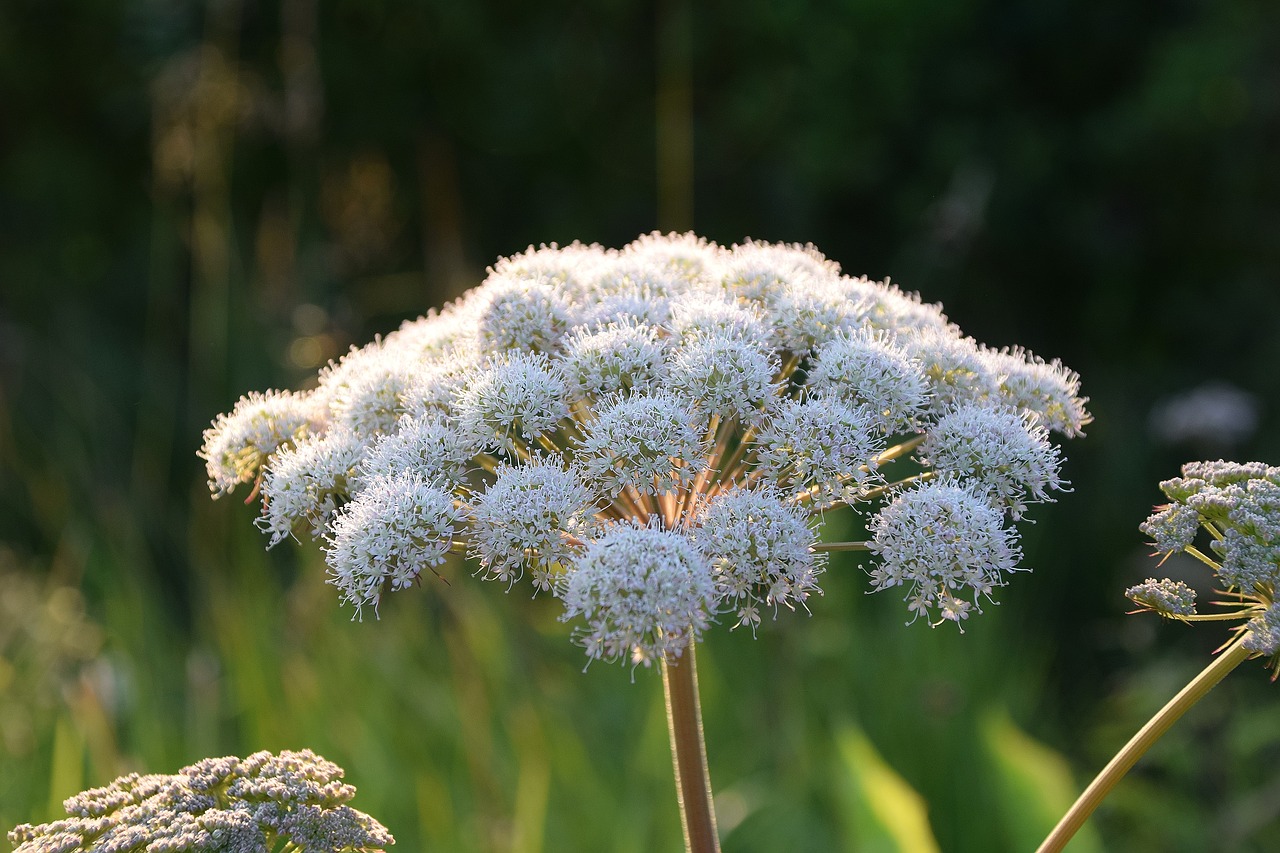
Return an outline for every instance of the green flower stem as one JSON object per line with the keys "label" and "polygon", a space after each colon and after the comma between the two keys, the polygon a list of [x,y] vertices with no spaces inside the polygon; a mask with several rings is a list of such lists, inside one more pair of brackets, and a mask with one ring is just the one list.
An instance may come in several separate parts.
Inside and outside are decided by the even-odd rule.
{"label": "green flower stem", "polygon": [[1038,849],[1036,853],[1057,853],[1061,851],[1098,805],[1136,762],[1177,720],[1230,672],[1253,654],[1241,645],[1248,634],[1242,632],[1217,658],[1187,685],[1155,715],[1143,727],[1112,759],[1090,784],[1060,821]]}
{"label": "green flower stem", "polygon": [[698,690],[694,644],[690,645],[679,658],[666,658],[663,662],[663,677],[676,787],[687,853],[719,853],[720,849],[707,764]]}

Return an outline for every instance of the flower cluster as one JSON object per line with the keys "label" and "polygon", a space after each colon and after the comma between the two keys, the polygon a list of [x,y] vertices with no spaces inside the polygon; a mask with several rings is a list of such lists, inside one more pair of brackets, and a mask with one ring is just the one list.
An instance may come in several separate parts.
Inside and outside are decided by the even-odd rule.
{"label": "flower cluster", "polygon": [[172,775],[126,775],[103,787],[81,793],[63,802],[68,818],[40,825],[21,824],[8,834],[15,853],[89,853],[96,850],[117,853],[159,853],[182,851],[216,853],[269,853],[280,849],[312,851],[316,853],[359,853],[383,849],[395,842],[387,830],[372,817],[347,805],[355,793],[354,787],[342,781],[343,769],[306,749],[300,752],[258,753],[243,759],[230,757],[203,760]]}
{"label": "flower cluster", "polygon": [[[1014,526],[1028,507],[1065,487],[1051,431],[1072,438],[1090,421],[1074,372],[1018,349],[992,350],[965,336],[940,310],[888,283],[848,276],[812,247],[751,242],[726,248],[691,235],[651,234],[615,251],[587,245],[545,246],[496,262],[483,283],[456,302],[350,353],[321,372],[314,391],[250,396],[207,430],[203,451],[215,497],[250,482],[262,488],[261,526],[273,543],[306,534],[324,542],[330,578],[357,613],[442,567],[448,553],[472,555],[481,576],[512,586],[524,578],[561,599],[590,658],[644,661],[678,655],[724,612],[754,629],[764,611],[801,607],[816,593],[829,550],[869,550],[880,558],[871,572],[876,589],[900,588],[912,612],[934,622],[965,619],[998,587],[1020,558]],[[869,542],[823,543],[818,538],[828,512],[843,505],[872,512]]]}
{"label": "flower cluster", "polygon": [[[1195,613],[1194,593],[1182,582],[1149,579],[1125,592],[1140,608],[1183,621],[1238,619],[1237,632],[1244,632],[1243,646],[1251,652],[1270,657],[1272,666],[1280,673],[1280,606],[1275,595],[1280,584],[1280,468],[1258,463],[1219,462],[1196,462],[1183,465],[1182,476],[1162,482],[1159,487],[1171,502],[1158,508],[1139,528],[1152,539],[1158,554],[1188,553],[1209,567],[1228,596],[1226,612],[1202,616]],[[1199,548],[1194,542],[1202,530],[1207,534],[1209,554]]]}

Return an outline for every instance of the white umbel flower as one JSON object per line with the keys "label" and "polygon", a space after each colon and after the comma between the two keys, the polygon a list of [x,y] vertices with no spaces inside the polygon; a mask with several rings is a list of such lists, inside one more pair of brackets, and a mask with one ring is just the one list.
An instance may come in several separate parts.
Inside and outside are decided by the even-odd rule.
{"label": "white umbel flower", "polygon": [[456,423],[436,413],[423,416],[403,418],[399,423],[397,431],[392,434],[379,437],[369,449],[361,464],[359,475],[362,480],[370,482],[380,479],[388,479],[407,472],[415,474],[428,482],[461,483],[472,465],[472,459],[482,450],[478,441],[468,441]]}
{"label": "white umbel flower", "polygon": [[456,407],[460,429],[464,439],[512,454],[518,444],[528,444],[552,429],[568,414],[567,391],[563,380],[544,355],[513,352],[496,357],[486,369],[477,372],[457,396]]}
{"label": "white umbel flower", "polygon": [[511,278],[495,275],[487,280],[480,290],[482,307],[478,308],[477,330],[481,348],[488,352],[518,351],[553,353],[561,349],[561,341],[571,324],[569,306],[558,290],[548,281],[535,278]]}
{"label": "white umbel flower", "polygon": [[685,487],[706,467],[705,446],[690,419],[688,408],[669,393],[653,393],[608,399],[597,411],[595,418],[584,425],[584,435],[575,449],[574,461],[586,480],[603,494],[612,495],[628,488],[645,495],[655,495]]}
{"label": "white umbel flower", "polygon": [[777,483],[782,490],[791,494],[809,492],[820,502],[842,499],[878,476],[876,458],[885,447],[883,433],[876,429],[874,416],[863,407],[851,406],[831,396],[821,395],[802,400],[784,400],[759,430],[753,441],[756,450],[759,472]]}
{"label": "white umbel flower", "polygon": [[760,605],[774,608],[804,606],[810,595],[821,592],[815,579],[823,571],[826,555],[811,550],[817,536],[809,525],[808,515],[770,489],[733,489],[713,497],[700,512],[690,536],[714,571],[719,596],[736,609],[737,625],[750,625],[753,631],[760,621]]}
{"label": "white umbel flower", "polygon": [[1000,394],[1014,407],[1035,414],[1048,429],[1073,437],[1084,434],[1083,427],[1092,421],[1092,417],[1085,408],[1088,398],[1080,396],[1080,377],[1056,360],[1047,363],[1030,353],[1016,347],[989,354],[994,369],[1000,376]]}
{"label": "white umbel flower", "polygon": [[709,624],[717,595],[711,569],[692,542],[678,533],[618,523],[590,544],[568,574],[560,592],[566,608],[563,620],[581,617],[587,626],[579,636],[589,658],[610,661],[625,658],[646,666],[665,657],[679,657],[692,642],[696,642]]}
{"label": "white umbel flower", "polygon": [[752,305],[728,300],[724,295],[713,292],[696,291],[671,303],[670,329],[675,338],[682,342],[688,342],[702,336],[720,335],[743,340],[765,340],[769,334],[758,310]]}
{"label": "white umbel flower", "polygon": [[259,527],[271,536],[269,548],[302,529],[315,539],[322,538],[326,527],[339,506],[354,492],[356,473],[367,447],[362,437],[348,430],[340,429],[321,436],[308,437],[291,448],[283,448],[274,455],[264,473],[263,488],[263,513],[257,521]]}
{"label": "white umbel flower", "polygon": [[535,589],[550,589],[554,575],[572,562],[596,525],[594,495],[576,475],[548,459],[536,459],[522,466],[499,468],[495,482],[475,501],[472,516],[472,552],[479,560],[486,577],[512,583],[527,569],[532,572]]}
{"label": "white umbel flower", "polygon": [[1066,485],[1060,478],[1060,458],[1058,449],[1048,441],[1047,430],[1030,414],[1020,414],[1011,409],[970,403],[959,406],[941,417],[930,430],[920,450],[921,460],[941,474],[956,474],[998,506],[1007,507],[1013,518],[1018,519],[1025,513],[1027,501],[1051,501],[1050,490],[1063,490]]}
{"label": "white umbel flower", "polygon": [[915,616],[925,615],[933,625],[946,620],[961,622],[973,611],[981,612],[981,598],[989,598],[994,589],[1005,584],[1005,574],[1016,570],[1021,554],[1014,531],[1004,526],[1005,514],[973,490],[949,479],[921,484],[901,494],[874,516],[868,526],[873,538],[869,549],[883,561],[869,572],[875,591],[904,586],[909,609]]}
{"label": "white umbel flower", "polygon": [[206,461],[210,488],[215,498],[232,491],[237,485],[254,482],[270,456],[281,448],[290,446],[313,431],[316,425],[314,404],[305,394],[283,391],[269,391],[265,393],[252,392],[241,398],[230,414],[219,415],[211,427],[203,432],[204,442],[198,455]]}
{"label": "white umbel flower", "polygon": [[930,328],[920,332],[902,335],[899,340],[909,354],[921,364],[929,386],[931,407],[936,412],[941,412],[961,403],[986,401],[999,392],[998,375],[990,360],[974,340],[954,333]]}
{"label": "white umbel flower", "polygon": [[354,605],[358,616],[364,606],[372,605],[376,611],[384,589],[401,590],[413,584],[424,570],[434,572],[452,549],[454,537],[466,520],[450,492],[410,472],[372,483],[336,515],[326,551],[330,583],[338,588],[344,601]]}
{"label": "white umbel flower", "polygon": [[848,402],[865,405],[873,414],[877,428],[889,434],[905,431],[914,426],[928,403],[929,389],[922,365],[883,331],[864,328],[855,333],[836,337],[819,347],[814,354],[806,385],[810,393],[828,393]]}
{"label": "white umbel flower", "polygon": [[592,399],[619,392],[656,390],[665,380],[668,370],[665,358],[666,348],[653,326],[631,323],[612,323],[602,328],[580,330],[567,339],[563,358],[557,363],[569,393],[575,399]]}
{"label": "white umbel flower", "polygon": [[671,368],[670,387],[673,393],[695,405],[703,413],[746,423],[756,423],[763,419],[765,410],[777,393],[772,379],[780,366],[776,354],[761,342],[738,339],[722,334],[707,334],[687,342],[676,350]]}
{"label": "white umbel flower", "polygon": [[340,427],[371,437],[394,431],[399,418],[411,410],[412,401],[423,395],[416,390],[420,380],[420,365],[397,357],[394,352],[388,352],[379,342],[350,353],[337,365],[324,374],[317,393],[327,402],[330,420]]}
{"label": "white umbel flower", "polygon": [[[845,506],[870,513],[886,498],[895,501],[876,519],[885,561],[877,587],[910,584],[913,611],[960,621],[1013,565],[1014,539],[1001,525],[1061,487],[1059,452],[1047,438],[1077,435],[1088,419],[1076,374],[1016,348],[996,352],[964,336],[941,310],[885,281],[847,276],[812,246],[748,241],[728,249],[691,234],[652,233],[618,250],[592,245],[543,245],[495,262],[483,284],[439,310],[350,353],[321,371],[314,393],[253,395],[214,423],[202,449],[215,495],[262,478],[267,498],[259,523],[275,542],[306,528],[326,540],[332,581],[358,610],[437,566],[447,553],[469,553],[482,577],[561,590],[585,560],[624,560],[614,541],[698,541],[698,553],[739,624],[756,624],[764,607],[793,608],[818,591],[819,553],[868,549],[870,542],[810,542],[829,516]],[[1006,545],[988,575],[946,549],[922,550],[910,564],[893,536],[920,493],[905,486],[941,479],[922,494],[951,501],[956,518],[1003,517],[985,532],[988,551]],[[1279,544],[1246,519],[1229,523],[1225,487],[1202,479],[1204,497],[1185,515],[1160,521],[1157,542],[1180,546],[1205,517],[1220,522],[1222,571],[1242,588],[1264,590],[1268,556]],[[621,638],[614,621],[587,626],[592,656],[628,657],[638,647],[641,661],[680,647],[650,623],[645,638]],[[1254,485],[1253,516],[1266,518],[1265,495]],[[943,528],[923,526],[921,543]]]}

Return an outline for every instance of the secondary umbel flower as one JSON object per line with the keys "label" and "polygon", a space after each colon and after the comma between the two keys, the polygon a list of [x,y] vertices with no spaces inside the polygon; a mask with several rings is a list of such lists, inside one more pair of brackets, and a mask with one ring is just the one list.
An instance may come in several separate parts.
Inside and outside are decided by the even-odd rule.
{"label": "secondary umbel flower", "polygon": [[212,427],[203,432],[204,443],[198,455],[206,460],[210,487],[215,498],[230,492],[238,485],[255,481],[269,457],[278,450],[291,445],[311,432],[314,419],[314,407],[306,395],[285,391],[269,391],[265,393],[252,392],[238,402],[231,413],[219,415]]}
{"label": "secondary umbel flower", "polygon": [[518,579],[526,568],[532,571],[535,588],[542,590],[550,589],[556,568],[569,564],[580,551],[595,525],[595,496],[576,475],[549,459],[537,458],[523,466],[498,468],[496,481],[476,499],[472,515],[472,549],[487,577],[511,583]]}
{"label": "secondary umbel flower", "polygon": [[581,615],[587,626],[580,637],[589,658],[611,660],[627,657],[646,666],[667,655],[679,657],[689,644],[699,639],[716,606],[716,590],[710,566],[686,536],[659,529],[616,524],[588,546],[565,579],[561,595],[566,608],[564,621]]}
{"label": "secondary umbel flower", "polygon": [[[1188,622],[1238,619],[1235,629],[1245,650],[1270,658],[1269,665],[1280,674],[1280,612],[1276,595],[1280,585],[1280,469],[1259,462],[1241,463],[1218,461],[1188,463],[1182,467],[1182,476],[1162,482],[1159,486],[1172,503],[1157,508],[1140,529],[1153,539],[1158,554],[1187,553],[1209,567],[1226,594],[1227,611],[1201,616],[1181,605],[1178,593],[1187,598],[1186,584],[1151,579],[1125,593],[1143,608]],[[1194,543],[1201,530],[1208,545],[1207,553]]]}
{"label": "secondary umbel flower", "polygon": [[954,474],[967,482],[997,505],[1007,507],[1012,517],[1017,520],[1025,513],[1027,501],[1052,501],[1049,490],[1062,490],[1065,485],[1059,476],[1060,462],[1058,449],[1049,443],[1047,430],[1039,425],[1032,414],[966,402],[947,412],[933,425],[920,449],[920,458],[941,474]]}
{"label": "secondary umbel flower", "polygon": [[1125,590],[1125,595],[1141,608],[1153,611],[1167,618],[1180,618],[1196,615],[1196,594],[1188,585],[1181,581],[1173,581],[1169,579],[1158,580],[1154,578],[1148,578],[1142,583]]}
{"label": "secondary umbel flower", "polygon": [[358,616],[365,605],[377,607],[384,589],[401,590],[414,583],[423,570],[432,570],[441,564],[453,547],[453,537],[466,519],[450,492],[411,471],[377,480],[340,511],[334,521],[326,552],[330,568],[330,582],[341,591],[343,600],[354,605]]}
{"label": "secondary umbel flower", "polygon": [[[869,549],[882,559],[882,565],[870,572],[876,591],[905,585],[909,610],[917,615],[928,615],[933,624],[944,619],[959,622],[969,617],[971,609],[981,613],[981,600],[1005,583],[1004,574],[1017,570],[1021,552],[1012,530],[1004,526],[1004,513],[971,488],[949,479],[922,484],[901,494],[871,519],[870,528],[873,538]],[[939,620],[932,620],[935,610]]]}
{"label": "secondary umbel flower", "polygon": [[813,550],[816,539],[805,512],[773,491],[736,488],[712,497],[699,514],[692,538],[713,570],[719,595],[736,609],[737,625],[748,624],[754,630],[760,621],[760,604],[773,608],[803,606],[811,594],[821,593],[815,578],[823,571],[826,555]]}
{"label": "secondary umbel flower", "polygon": [[128,774],[103,787],[79,793],[63,802],[68,818],[37,826],[23,824],[8,834],[15,853],[263,853],[284,844],[288,848],[323,853],[367,853],[395,844],[391,835],[378,821],[348,805],[356,789],[343,781],[343,769],[306,749],[300,752],[257,753],[244,759],[229,757],[203,760],[172,775]]}

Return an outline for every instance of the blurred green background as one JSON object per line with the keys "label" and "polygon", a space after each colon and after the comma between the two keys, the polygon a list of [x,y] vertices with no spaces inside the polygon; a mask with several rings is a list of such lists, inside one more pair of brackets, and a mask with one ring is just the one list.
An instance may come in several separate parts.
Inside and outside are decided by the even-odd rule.
{"label": "blurred green background", "polygon": [[[1209,456],[1280,462],[1280,6],[1265,0],[1081,3],[1042,0],[502,3],[369,0],[5,0],[0,5],[0,826],[55,819],[61,798],[130,770],[170,772],[203,756],[309,746],[347,768],[360,806],[386,822],[407,851],[674,851],[680,838],[657,674],[583,664],[550,600],[508,596],[457,567],[453,586],[391,597],[379,621],[349,623],[312,548],[264,549],[249,506],[210,500],[197,450],[202,429],[247,390],[302,386],[324,362],[479,283],[492,260],[539,242],[582,240],[618,246],[649,230],[691,228],[714,240],[810,241],[852,273],[894,277],[988,345],[1020,344],[1079,370],[1097,422],[1065,451],[1075,492],[1036,510],[1024,544],[1029,567],[965,633],[913,624],[893,596],[869,596],[856,559],[834,561],[811,617],[785,615],[759,635],[714,631],[699,652],[711,769],[727,851],[1028,850],[1114,750],[1206,661],[1224,634],[1127,616],[1121,589],[1157,570],[1137,529],[1182,461]],[[1264,669],[1245,664],[1175,729],[1104,806],[1076,850],[1280,850],[1280,714]]]}

